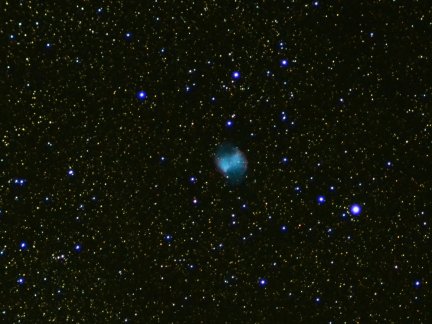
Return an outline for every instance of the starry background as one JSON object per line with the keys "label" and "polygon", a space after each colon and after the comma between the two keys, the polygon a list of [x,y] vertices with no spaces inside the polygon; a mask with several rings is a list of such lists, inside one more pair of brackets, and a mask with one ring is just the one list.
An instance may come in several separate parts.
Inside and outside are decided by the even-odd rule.
{"label": "starry background", "polygon": [[[431,139],[431,78],[432,10],[426,1],[139,1],[65,1],[57,4],[40,1],[5,1],[1,4],[0,163],[0,321],[6,323],[86,322],[90,323],[209,322],[431,322]],[[247,173],[240,183],[230,184],[215,164],[215,154],[222,143],[237,147],[247,159]]]}

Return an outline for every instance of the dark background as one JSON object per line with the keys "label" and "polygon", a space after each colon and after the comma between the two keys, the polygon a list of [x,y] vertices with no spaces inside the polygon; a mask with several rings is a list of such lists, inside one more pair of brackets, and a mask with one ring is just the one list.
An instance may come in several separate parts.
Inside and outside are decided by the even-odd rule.
{"label": "dark background", "polygon": [[[317,322],[382,322],[425,323],[431,320],[431,114],[432,8],[426,1],[157,1],[63,1],[56,4],[42,1],[8,1],[0,5],[0,322],[14,323],[78,322],[82,323]],[[247,175],[240,185],[231,186],[215,167],[214,155],[222,142],[237,146],[248,159]],[[353,202],[361,205],[363,211],[356,217],[348,211]],[[148,94],[144,101],[136,97],[141,89]],[[326,203],[317,204],[317,195],[325,195]],[[240,79],[232,80],[232,71],[240,71]]]}

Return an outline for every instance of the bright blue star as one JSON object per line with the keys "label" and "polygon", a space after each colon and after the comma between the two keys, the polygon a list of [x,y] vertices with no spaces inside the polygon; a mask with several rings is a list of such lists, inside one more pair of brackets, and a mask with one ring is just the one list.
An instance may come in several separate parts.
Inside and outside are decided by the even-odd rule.
{"label": "bright blue star", "polygon": [[280,229],[280,231],[284,233],[287,232],[288,229],[286,225],[282,225]]}
{"label": "bright blue star", "polygon": [[167,233],[164,237],[164,241],[168,243],[171,243],[173,239],[172,235],[168,234]]}
{"label": "bright blue star", "polygon": [[351,205],[350,209],[350,213],[355,216],[360,214],[361,212],[361,206],[358,204],[354,204],[352,205]]}
{"label": "bright blue star", "polygon": [[414,285],[417,289],[418,288],[421,286],[421,281],[420,280],[416,280],[414,283]]}
{"label": "bright blue star", "polygon": [[74,176],[75,175],[75,171],[73,169],[69,169],[68,171],[68,175],[70,176]]}
{"label": "bright blue star", "polygon": [[145,100],[147,97],[147,93],[144,91],[142,90],[137,93],[137,98],[140,100]]}
{"label": "bright blue star", "polygon": [[263,287],[267,286],[268,282],[266,278],[259,278],[258,283],[260,287]]}
{"label": "bright blue star", "polygon": [[20,250],[25,251],[23,250],[27,250],[27,243],[24,241],[23,240],[20,244]]}
{"label": "bright blue star", "polygon": [[23,285],[25,282],[25,278],[23,277],[19,277],[17,280],[17,282],[19,285]]}
{"label": "bright blue star", "polygon": [[74,247],[74,250],[77,252],[81,251],[81,245],[80,244],[76,244]]}
{"label": "bright blue star", "polygon": [[325,196],[320,195],[320,196],[317,197],[317,201],[319,205],[321,205],[325,203],[326,201],[326,200]]}
{"label": "bright blue star", "polygon": [[196,183],[197,182],[197,178],[193,176],[191,177],[189,178],[191,179],[189,179],[191,183]]}
{"label": "bright blue star", "polygon": [[233,121],[232,120],[228,120],[226,123],[227,128],[228,127],[231,127],[233,125]]}
{"label": "bright blue star", "polygon": [[284,67],[288,66],[288,60],[284,59],[283,58],[280,62],[280,64],[283,68]]}
{"label": "bright blue star", "polygon": [[236,71],[232,72],[232,78],[235,79],[239,79],[240,77],[240,72],[239,71]]}
{"label": "bright blue star", "polygon": [[132,36],[133,35],[129,32],[128,31],[125,35],[126,40],[127,39],[130,39]]}

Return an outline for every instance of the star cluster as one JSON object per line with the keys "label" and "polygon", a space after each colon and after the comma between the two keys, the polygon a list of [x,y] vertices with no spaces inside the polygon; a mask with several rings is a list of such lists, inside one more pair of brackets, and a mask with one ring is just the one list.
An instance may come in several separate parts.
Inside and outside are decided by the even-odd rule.
{"label": "star cluster", "polygon": [[269,323],[302,322],[431,323],[431,196],[432,109],[431,56],[432,8],[424,1],[286,1],[142,1],[25,1],[4,1],[1,7],[0,156],[0,322],[9,323],[202,323]]}

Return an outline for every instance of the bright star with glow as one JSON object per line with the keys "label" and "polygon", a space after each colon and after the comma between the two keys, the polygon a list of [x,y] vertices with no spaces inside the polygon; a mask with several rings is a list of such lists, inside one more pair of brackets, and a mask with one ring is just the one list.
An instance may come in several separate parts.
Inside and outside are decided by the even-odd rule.
{"label": "bright star with glow", "polygon": [[73,169],[69,169],[68,171],[68,175],[70,176],[74,176],[75,175],[75,171]]}
{"label": "bright star with glow", "polygon": [[137,98],[140,100],[145,100],[147,97],[147,93],[144,91],[142,90],[137,93]]}
{"label": "bright star with glow", "polygon": [[240,72],[238,71],[234,71],[232,74],[232,78],[235,79],[239,79],[240,77]]}
{"label": "bright star with glow", "polygon": [[27,249],[27,243],[24,241],[23,240],[20,244],[20,250],[24,251],[25,250]]}
{"label": "bright star with glow", "polygon": [[280,62],[280,64],[283,68],[284,67],[288,66],[288,60],[284,59],[283,58]]}
{"label": "bright star with glow", "polygon": [[25,282],[25,278],[23,277],[19,277],[17,280],[17,282],[19,285],[23,285]]}
{"label": "bright star with glow", "polygon": [[268,282],[266,278],[259,278],[259,281],[258,282],[260,287],[264,287],[267,286]]}
{"label": "bright star with glow", "polygon": [[414,286],[418,288],[419,286],[420,288],[421,284],[420,280],[416,280],[414,283]]}
{"label": "bright star with glow", "polygon": [[352,215],[359,215],[361,212],[361,206],[358,204],[353,204],[352,206],[351,204],[350,211]]}
{"label": "bright star with glow", "polygon": [[326,200],[325,196],[320,195],[320,197],[319,195],[317,199],[318,203],[318,204],[322,205],[323,204],[327,201]]}
{"label": "bright star with glow", "polygon": [[197,182],[197,178],[193,176],[191,177],[189,178],[191,179],[189,179],[191,183],[196,183]]}

